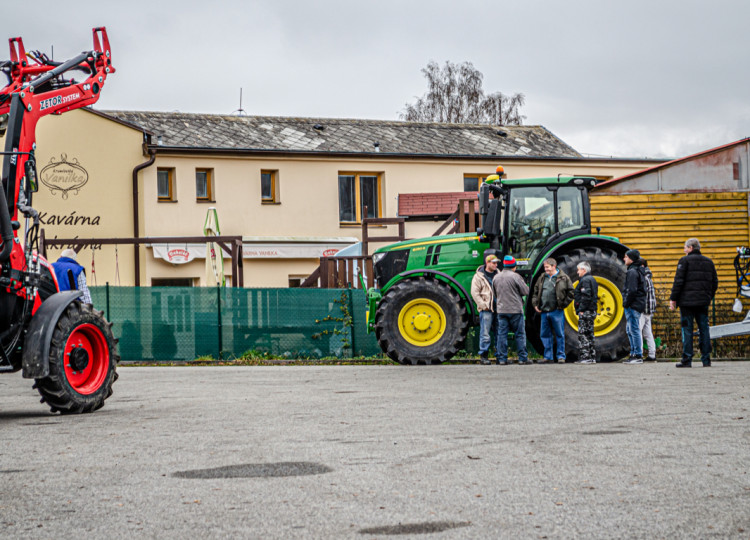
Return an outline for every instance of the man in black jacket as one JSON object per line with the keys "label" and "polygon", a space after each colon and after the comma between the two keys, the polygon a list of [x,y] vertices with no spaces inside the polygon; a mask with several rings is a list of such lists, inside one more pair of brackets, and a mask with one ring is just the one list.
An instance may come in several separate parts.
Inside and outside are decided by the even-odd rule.
{"label": "man in black jacket", "polygon": [[697,322],[702,363],[705,368],[711,365],[710,359],[711,347],[708,322],[708,307],[711,303],[718,287],[718,277],[713,261],[700,253],[700,241],[695,238],[690,238],[685,242],[684,249],[685,256],[680,259],[675,275],[670,300],[670,309],[674,310],[679,305],[682,332],[683,350],[682,361],[676,364],[677,367],[691,367],[693,354],[693,322]]}
{"label": "man in black jacket", "polygon": [[640,328],[640,318],[646,307],[646,290],[641,269],[642,264],[639,250],[632,249],[627,251],[623,259],[627,267],[623,297],[623,303],[626,320],[626,330],[630,344],[630,358],[623,363],[630,364],[643,364],[642,353],[643,349],[642,336]]}
{"label": "man in black jacket", "polygon": [[579,343],[579,357],[576,364],[596,364],[596,356],[594,344],[594,321],[597,315],[598,301],[598,284],[592,275],[589,263],[584,261],[577,265],[579,280],[574,292],[575,310],[578,315]]}

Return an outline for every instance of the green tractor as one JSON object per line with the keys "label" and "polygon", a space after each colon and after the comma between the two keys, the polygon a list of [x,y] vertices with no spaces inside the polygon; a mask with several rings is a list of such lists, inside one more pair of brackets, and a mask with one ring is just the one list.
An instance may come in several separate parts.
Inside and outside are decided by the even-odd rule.
{"label": "green tractor", "polygon": [[[489,176],[479,189],[479,211],[482,226],[475,233],[455,234],[404,241],[378,249],[373,255],[375,287],[368,290],[368,332],[374,331],[381,349],[392,359],[403,364],[438,364],[448,360],[463,348],[470,327],[478,325],[478,312],[469,292],[473,276],[487,254],[494,253],[501,259],[506,254],[514,255],[518,265],[517,271],[532,288],[543,273],[543,261],[550,257],[557,260],[559,269],[577,283],[577,263],[587,260],[599,285],[598,313],[595,323],[597,361],[614,361],[627,356],[629,349],[621,292],[626,272],[622,258],[628,248],[615,238],[591,233],[589,190],[597,183],[593,177],[561,176],[553,178],[505,179],[501,166],[496,174]],[[572,302],[565,311],[566,356],[569,362],[576,360],[578,350],[577,317]],[[539,334],[541,318],[532,307],[529,296],[524,307],[528,342],[540,353],[543,349]]]}

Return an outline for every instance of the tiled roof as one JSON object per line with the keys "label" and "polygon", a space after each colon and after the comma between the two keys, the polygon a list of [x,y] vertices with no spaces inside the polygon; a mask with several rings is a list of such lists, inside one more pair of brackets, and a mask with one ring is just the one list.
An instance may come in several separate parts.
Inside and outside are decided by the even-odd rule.
{"label": "tiled roof", "polygon": [[[398,216],[403,217],[415,217],[449,215],[455,211],[458,205],[459,199],[468,199],[477,200],[477,192],[444,192],[442,193],[401,193],[398,197]],[[465,208],[468,208],[465,202]]]}
{"label": "tiled roof", "polygon": [[420,123],[376,120],[218,115],[174,112],[118,111],[95,111],[100,114],[141,127],[152,134],[152,144],[156,144],[161,136],[161,144],[164,148],[317,153],[391,154],[438,156],[468,156],[550,158],[581,158],[580,154],[542,126],[499,126],[463,124]]}

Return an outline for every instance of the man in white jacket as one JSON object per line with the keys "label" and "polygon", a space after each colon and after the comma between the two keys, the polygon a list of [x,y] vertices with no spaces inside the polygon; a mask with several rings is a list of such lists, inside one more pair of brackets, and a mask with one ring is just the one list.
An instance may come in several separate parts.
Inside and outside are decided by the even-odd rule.
{"label": "man in white jacket", "polygon": [[495,302],[492,282],[497,273],[498,259],[493,253],[486,256],[484,265],[478,268],[473,278],[471,288],[471,294],[479,312],[480,330],[479,346],[480,362],[485,365],[489,365],[489,349],[495,335]]}

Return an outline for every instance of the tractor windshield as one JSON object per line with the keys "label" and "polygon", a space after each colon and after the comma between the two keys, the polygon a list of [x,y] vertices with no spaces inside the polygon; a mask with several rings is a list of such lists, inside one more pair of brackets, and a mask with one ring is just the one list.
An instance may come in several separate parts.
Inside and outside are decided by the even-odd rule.
{"label": "tractor windshield", "polygon": [[582,189],[572,186],[563,186],[556,189],[557,214],[555,214],[555,190],[540,186],[516,188],[511,191],[510,202],[509,237],[513,239],[511,251],[517,260],[524,261],[533,261],[552,234],[557,232],[563,234],[580,229],[585,226]]}
{"label": "tractor windshield", "polygon": [[534,258],[546,242],[548,238],[555,230],[554,207],[554,192],[544,187],[527,187],[512,189],[510,196],[509,237],[515,239],[512,251],[516,259],[520,261],[526,261]]}

